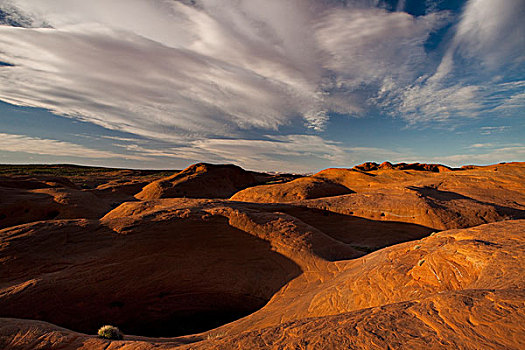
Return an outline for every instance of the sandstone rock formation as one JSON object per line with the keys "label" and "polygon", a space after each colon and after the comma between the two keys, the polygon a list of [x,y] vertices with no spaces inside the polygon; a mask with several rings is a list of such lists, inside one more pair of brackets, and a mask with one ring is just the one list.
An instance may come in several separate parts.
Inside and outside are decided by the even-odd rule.
{"label": "sandstone rock formation", "polygon": [[379,164],[372,162],[367,162],[360,165],[354,166],[354,170],[368,171],[379,170],[387,170],[391,169],[404,170],[417,170],[424,171],[439,172],[452,171],[452,168],[439,164],[433,164],[411,163],[409,164],[405,163],[401,163],[393,164],[389,162],[384,162]]}
{"label": "sandstone rock formation", "polygon": [[[328,169],[317,174],[284,183],[251,187],[223,200],[243,182],[237,176],[224,180],[220,175],[226,166],[217,171],[197,165],[167,179],[154,179],[140,191],[145,179],[139,176],[121,180],[107,177],[84,189],[74,181],[8,177],[1,185],[14,198],[46,193],[55,198],[67,192],[69,201],[57,218],[24,217],[20,226],[10,222],[0,232],[0,348],[21,349],[347,349],[522,349],[525,343],[525,219],[525,163],[511,163],[447,171],[402,169],[383,165],[376,170],[350,169]],[[113,341],[96,338],[96,329],[104,324],[115,324],[126,334],[123,341]],[[209,196],[215,198],[140,198],[147,193],[178,197],[183,189],[196,192],[185,197]],[[83,201],[87,208],[102,202],[91,215],[82,216]],[[246,172],[257,184],[269,180],[263,175]],[[206,184],[225,188],[203,188]]]}
{"label": "sandstone rock formation", "polygon": [[71,182],[64,178],[35,177],[20,176],[16,177],[0,177],[0,218],[0,228],[12,226],[28,222],[61,218],[73,218],[77,217],[92,218],[100,217],[111,208],[108,204],[100,201],[98,197],[91,193],[81,190]]}
{"label": "sandstone rock formation", "polygon": [[[111,342],[115,348],[131,349],[166,348],[198,349],[217,348],[266,348],[291,347],[303,349],[314,346],[337,349],[343,344],[349,348],[380,348],[384,347],[417,348],[431,338],[433,348],[502,348],[519,349],[524,340],[524,268],[521,263],[525,252],[523,229],[525,220],[482,225],[471,229],[445,231],[420,240],[390,247],[356,259],[330,262],[320,258],[311,250],[305,254],[286,246],[287,241],[273,242],[283,237],[263,236],[283,252],[296,259],[302,273],[274,295],[266,306],[249,316],[202,335],[157,340],[130,336],[126,341]],[[0,344],[9,348],[24,349],[49,346],[88,346],[92,348],[107,346],[110,342],[42,323],[3,318],[0,322]],[[57,303],[75,291],[74,282],[59,277],[67,268],[50,271],[44,256],[34,261],[42,267],[33,280],[6,289],[2,282],[2,308],[10,307],[6,300],[22,305],[32,300],[23,296],[46,292],[45,284],[58,283],[67,294],[48,298],[50,303]],[[137,279],[121,293],[140,291],[141,296],[150,297],[144,291],[156,279],[157,285],[171,281],[166,267],[144,281]],[[106,224],[121,232],[115,240],[120,241],[142,235],[129,232],[122,236],[127,227],[107,217]],[[151,317],[155,310],[167,306],[155,299],[144,309],[138,318]],[[93,293],[99,288],[107,288],[107,275],[99,276],[87,284]],[[121,307],[97,300],[89,309],[88,315],[96,314],[103,305],[108,309]],[[119,265],[122,277],[112,276],[111,283],[123,284],[131,275]],[[84,305],[65,303],[73,317]],[[42,315],[43,306],[33,302],[31,312]],[[121,259],[131,265],[137,265],[125,251]],[[136,271],[142,278],[152,273],[143,262],[144,271]],[[260,234],[257,223],[250,220],[244,223]],[[292,263],[282,268],[297,271]],[[203,278],[200,283],[215,275],[217,270]],[[9,232],[9,236],[20,237],[20,232]],[[107,271],[115,264],[106,262],[105,266]],[[212,205],[210,211],[225,210]],[[64,310],[54,308],[55,313],[68,313]],[[75,222],[67,221],[60,224],[72,226]],[[147,259],[158,261],[160,254]],[[143,215],[151,215],[149,207]],[[74,251],[71,256],[83,256]],[[57,317],[50,312],[46,317]],[[254,277],[251,282],[262,281]]]}
{"label": "sandstone rock formation", "polygon": [[185,197],[192,198],[228,198],[236,192],[242,189],[257,183],[254,175],[235,165],[215,165],[203,163],[199,163],[191,166],[179,173],[172,176],[155,181],[145,187],[141,192],[136,195],[136,199],[147,200],[163,198]]}
{"label": "sandstone rock formation", "polygon": [[346,187],[340,184],[322,179],[318,179],[314,177],[304,177],[285,183],[257,186],[248,188],[238,192],[231,197],[232,200],[267,203],[279,203],[318,198],[348,194],[353,192]]}
{"label": "sandstone rock formation", "polygon": [[[398,221],[418,224],[440,230],[444,229],[468,227],[494,221],[515,218],[525,218],[525,168],[522,163],[509,163],[498,165],[438,173],[425,171],[403,170],[380,170],[365,172],[348,169],[327,169],[309,177],[283,184],[255,186],[239,192],[233,196],[231,200],[263,203],[288,202],[307,207],[323,209],[346,215],[353,215],[375,220]],[[308,200],[302,200],[289,190],[294,185],[294,192],[308,192],[308,183],[314,181],[340,185],[346,187],[350,193],[336,196],[329,194],[325,197]]]}

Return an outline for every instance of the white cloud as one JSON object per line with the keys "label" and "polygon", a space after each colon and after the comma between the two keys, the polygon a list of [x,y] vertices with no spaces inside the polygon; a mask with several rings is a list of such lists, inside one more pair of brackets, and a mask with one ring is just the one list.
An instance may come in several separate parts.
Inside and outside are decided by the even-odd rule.
{"label": "white cloud", "polygon": [[96,28],[65,32],[58,30],[33,30],[13,28],[1,28],[0,45],[10,51],[19,50],[9,56],[16,67],[0,71],[0,95],[4,101],[24,105],[43,107],[51,110],[58,114],[73,116],[105,126],[151,137],[167,137],[161,134],[192,132],[224,135],[238,128],[256,127],[274,129],[296,115],[301,109],[310,110],[311,101],[315,95],[293,89],[285,83],[265,78],[255,73],[215,59],[184,50],[169,48],[133,35]]}
{"label": "white cloud", "polygon": [[490,135],[496,133],[502,133],[510,129],[510,126],[484,126],[486,127],[481,127],[480,130],[482,135]]}
{"label": "white cloud", "polygon": [[316,35],[326,56],[323,62],[324,67],[336,73],[336,84],[338,88],[356,89],[365,85],[380,85],[386,78],[393,79],[402,83],[413,80],[422,69],[427,58],[423,45],[430,33],[446,23],[449,16],[445,13],[435,13],[417,18],[403,12],[388,12],[379,8],[359,9],[351,7],[345,10],[337,9],[331,11],[320,20],[316,28]]}
{"label": "white cloud", "polygon": [[384,100],[379,104],[385,107],[393,107],[396,113],[400,113],[410,124],[434,122],[439,121],[444,122],[458,117],[465,118],[469,118],[476,117],[483,107],[479,98],[479,86],[463,86],[460,84],[445,87],[439,83],[429,82],[421,84],[417,83],[396,92],[400,95],[391,100]]}
{"label": "white cloud", "polygon": [[274,129],[302,116],[312,128],[321,129],[326,119],[320,103],[317,81],[320,77],[311,36],[304,29],[309,19],[308,7],[296,1],[285,4],[279,1],[241,1],[237,7],[230,1],[203,1],[199,9],[178,2],[122,1],[96,1],[88,4],[82,1],[46,1],[32,2],[19,0],[20,6],[48,17],[55,30],[34,30],[0,27],[0,44],[4,49],[1,57],[15,64],[11,70],[0,70],[0,98],[10,103],[47,108],[59,114],[81,118],[108,127],[148,136],[166,138],[166,134],[196,133],[202,135],[227,135],[246,128]]}
{"label": "white cloud", "polygon": [[489,68],[499,67],[503,64],[516,63],[522,63],[525,59],[525,25],[523,20],[525,16],[525,2],[521,0],[507,0],[503,1],[485,0],[470,0],[467,4],[461,21],[458,25],[454,49],[458,50],[464,55],[479,59]]}
{"label": "white cloud", "polygon": [[466,153],[434,158],[434,161],[453,166],[458,166],[470,164],[486,165],[498,163],[503,161],[507,162],[518,161],[523,161],[525,158],[525,145],[521,144],[519,145],[496,148],[487,151],[483,153]]}
{"label": "white cloud", "polygon": [[[73,143],[49,139],[30,137],[23,135],[0,133],[0,151],[19,152],[23,152],[32,154],[75,157],[86,158],[126,158],[125,156],[107,151],[103,151],[89,148]],[[145,160],[145,158],[133,156],[128,157],[128,159]]]}
{"label": "white cloud", "polygon": [[496,111],[509,112],[511,112],[517,109],[523,109],[525,105],[525,92],[518,92],[504,99],[500,105],[493,109]]}
{"label": "white cloud", "polygon": [[388,77],[403,85],[412,79],[416,71],[424,67],[425,55],[422,46],[429,33],[443,24],[447,17],[443,12],[417,18],[401,12],[394,13],[371,7],[368,1],[356,1],[345,7],[336,2],[307,0],[199,0],[194,7],[182,1],[117,0],[113,1],[47,0],[3,0],[3,4],[14,4],[33,17],[48,21],[55,29],[28,29],[0,27],[0,59],[16,65],[0,71],[0,99],[14,104],[47,108],[57,113],[143,136],[167,140],[193,139],[198,136],[241,136],[246,128],[275,129],[303,119],[307,128],[322,130],[328,120],[327,111],[358,114],[366,110],[367,100]]}
{"label": "white cloud", "polygon": [[473,144],[466,148],[469,148],[476,149],[481,148],[487,148],[492,147],[495,145],[491,143],[476,143],[478,144]]}
{"label": "white cloud", "polygon": [[525,2],[521,0],[511,0],[500,2],[489,0],[469,0],[466,5],[456,29],[455,35],[442,58],[434,73],[428,73],[408,84],[402,85],[387,79],[375,99],[370,100],[396,115],[400,115],[410,123],[449,122],[478,117],[481,112],[509,113],[513,109],[525,107],[525,100],[522,90],[518,90],[523,84],[522,80],[508,83],[500,82],[505,76],[494,76],[494,72],[501,70],[512,80],[515,72],[521,70],[525,61],[525,54],[523,50],[525,46]]}

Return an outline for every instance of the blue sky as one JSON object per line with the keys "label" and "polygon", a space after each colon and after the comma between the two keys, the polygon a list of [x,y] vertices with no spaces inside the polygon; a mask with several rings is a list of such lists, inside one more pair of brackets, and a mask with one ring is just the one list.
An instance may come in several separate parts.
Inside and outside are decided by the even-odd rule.
{"label": "blue sky", "polygon": [[0,163],[70,163],[119,167],[177,169],[196,162],[235,163],[248,169],[311,172],[330,167],[349,167],[366,161],[435,162],[453,166],[525,160],[525,2],[521,0],[396,0],[384,1],[362,0],[134,0],[94,1],[67,0],[0,0]]}

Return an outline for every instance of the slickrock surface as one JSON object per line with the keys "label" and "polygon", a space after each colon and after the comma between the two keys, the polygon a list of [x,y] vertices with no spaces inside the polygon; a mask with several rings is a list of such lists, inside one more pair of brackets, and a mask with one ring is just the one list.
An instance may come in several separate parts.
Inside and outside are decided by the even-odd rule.
{"label": "slickrock surface", "polygon": [[[158,177],[101,178],[85,189],[73,178],[5,176],[0,188],[11,195],[0,201],[0,208],[12,209],[19,198],[46,194],[54,200],[26,202],[42,209],[42,214],[25,217],[17,212],[5,224],[0,231],[0,348],[13,349],[417,349],[524,349],[525,341],[525,221],[525,163],[514,163],[455,170],[435,165],[367,165],[352,169],[331,169],[286,183],[251,187],[235,194],[231,200],[217,198],[242,186],[236,177],[221,180],[221,171],[205,170],[198,164],[167,179]],[[97,328],[105,324],[117,325],[126,336],[121,342],[96,338]],[[185,197],[209,196],[214,198],[140,198],[153,183],[164,191],[161,196],[179,196],[181,188],[195,192]],[[242,171],[261,183],[273,177]],[[49,208],[60,211],[56,218],[42,217]],[[292,199],[276,204],[273,196]],[[255,199],[241,198],[252,190]],[[224,184],[225,189],[202,188]]]}
{"label": "slickrock surface", "polygon": [[[524,341],[525,304],[523,259],[525,250],[524,219],[485,225],[470,229],[445,231],[418,241],[409,242],[387,248],[354,260],[331,262],[321,259],[301,259],[303,273],[279,291],[265,307],[251,315],[205,334],[171,339],[160,339],[127,337],[127,341],[114,341],[111,348],[124,349],[174,348],[191,341],[183,349],[256,348],[322,348],[337,349],[342,345],[352,348],[417,348],[429,340],[433,349],[460,348],[519,349]],[[0,324],[0,343],[11,348],[25,349],[49,346],[88,346],[94,348],[108,346],[107,341],[41,323],[16,319],[1,319]],[[25,285],[19,289],[33,289],[33,285]],[[10,292],[25,294],[20,290]]]}
{"label": "slickrock surface", "polygon": [[525,220],[517,220],[479,226],[472,229],[444,231],[418,241],[408,242],[383,249],[357,259],[332,263],[310,270],[292,281],[275,295],[265,308],[230,326],[235,331],[260,328],[298,319],[331,315],[404,301],[418,299],[440,292],[456,290],[487,289],[523,289],[525,285],[522,278],[525,274],[525,268],[522,263],[525,252]]}
{"label": "slickrock surface", "polygon": [[101,217],[110,209],[110,205],[99,198],[92,193],[83,191],[65,178],[31,177],[0,177],[0,228],[12,226],[33,221],[80,217],[89,218]]}
{"label": "slickrock surface", "polygon": [[522,290],[469,290],[458,292],[451,292],[436,294],[426,298],[330,316],[305,319],[283,323],[281,325],[229,336],[225,335],[215,339],[181,347],[183,349],[357,349],[521,349],[525,342],[524,311],[525,295]]}
{"label": "slickrock surface", "polygon": [[352,193],[348,188],[340,184],[322,179],[318,179],[314,177],[306,177],[297,179],[287,183],[266,185],[251,187],[241,191],[232,196],[231,200],[241,201],[267,203],[276,203],[289,202],[301,200],[342,195]]}
{"label": "slickrock surface", "polygon": [[113,208],[125,201],[134,200],[134,195],[150,182],[173,172],[95,168],[66,165],[12,165],[10,166],[0,166],[0,228],[8,227],[41,220],[84,218],[100,218]]}
{"label": "slickrock surface", "polygon": [[79,331],[95,334],[101,322],[119,325],[126,333],[156,336],[178,335],[214,327],[243,316],[263,306],[272,295],[291,279],[300,274],[300,269],[293,262],[270,249],[270,245],[229,225],[226,219],[219,216],[204,220],[197,216],[174,221],[169,225],[147,221],[131,232],[118,233],[96,221],[80,220],[66,220],[22,225],[1,232],[2,276],[0,280],[0,308],[3,316],[44,320]]}
{"label": "slickrock surface", "polygon": [[[440,172],[412,170],[374,170],[366,172],[353,169],[328,169],[311,176],[283,184],[256,186],[236,193],[231,200],[264,203],[289,202],[299,205],[322,209],[346,215],[352,215],[375,220],[398,221],[418,224],[439,230],[469,227],[499,220],[525,218],[525,163],[508,163],[470,169]],[[308,190],[307,183],[323,181],[343,186],[353,193],[309,200],[300,200],[295,196],[295,192]],[[314,198],[318,196],[304,196],[304,198]]]}

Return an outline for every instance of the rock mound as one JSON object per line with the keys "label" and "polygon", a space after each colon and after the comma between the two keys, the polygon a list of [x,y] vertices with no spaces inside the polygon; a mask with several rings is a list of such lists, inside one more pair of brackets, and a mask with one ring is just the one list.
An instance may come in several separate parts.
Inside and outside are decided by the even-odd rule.
{"label": "rock mound", "polygon": [[95,218],[103,216],[110,208],[109,204],[101,200],[94,194],[80,190],[76,185],[64,178],[5,176],[0,178],[0,228],[8,227],[35,221],[70,218]]}
{"label": "rock mound", "polygon": [[523,290],[525,284],[522,280],[525,270],[520,261],[525,255],[523,228],[525,220],[515,220],[484,225],[469,229],[444,231],[418,241],[407,242],[379,250],[354,260],[333,262],[334,266],[325,266],[300,276],[288,284],[286,288],[277,293],[269,304],[259,311],[231,325],[228,329],[233,333],[248,329],[259,329],[309,317],[319,317],[339,314],[356,310],[424,298],[442,292],[465,290],[484,290],[488,289],[509,290]]}
{"label": "rock mound", "polygon": [[307,199],[311,199],[348,194],[353,192],[342,185],[328,181],[311,177],[297,179],[286,183],[257,186],[248,188],[238,192],[230,198],[231,200],[240,201],[272,203],[278,203],[289,202]]}
{"label": "rock mound", "polygon": [[248,172],[237,166],[233,165],[215,165],[203,163],[199,163],[189,167],[177,174],[155,181],[144,187],[142,191],[135,196],[137,199],[146,200],[165,198],[187,197],[188,198],[228,198],[238,191],[252,185],[256,184],[257,180],[252,173]]}

